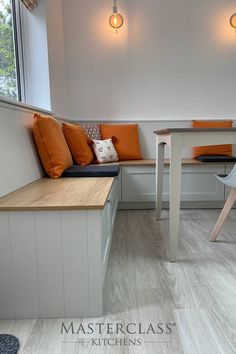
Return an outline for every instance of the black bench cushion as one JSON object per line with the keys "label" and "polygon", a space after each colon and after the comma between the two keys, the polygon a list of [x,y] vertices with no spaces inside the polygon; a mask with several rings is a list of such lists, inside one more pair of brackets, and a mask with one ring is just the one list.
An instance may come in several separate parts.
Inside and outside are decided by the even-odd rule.
{"label": "black bench cushion", "polygon": [[232,156],[215,155],[203,155],[196,157],[196,159],[202,162],[236,162],[236,157]]}
{"label": "black bench cushion", "polygon": [[74,165],[73,166],[65,170],[63,174],[62,173],[62,177],[113,177],[118,176],[120,171],[120,167],[117,165],[102,166],[98,165],[90,165],[86,166]]}

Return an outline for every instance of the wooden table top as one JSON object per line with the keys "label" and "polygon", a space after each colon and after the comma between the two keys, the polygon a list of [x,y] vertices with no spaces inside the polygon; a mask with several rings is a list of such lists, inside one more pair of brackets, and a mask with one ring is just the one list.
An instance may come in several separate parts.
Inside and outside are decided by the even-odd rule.
{"label": "wooden table top", "polygon": [[108,177],[93,178],[62,178],[58,179],[42,178],[5,196],[0,198],[0,211],[44,211],[89,210],[99,210],[103,209],[107,201],[114,179],[114,178]]}
{"label": "wooden table top", "polygon": [[159,135],[167,135],[172,133],[176,133],[193,132],[230,132],[235,131],[236,133],[236,128],[169,128],[167,129],[154,131],[154,134]]}

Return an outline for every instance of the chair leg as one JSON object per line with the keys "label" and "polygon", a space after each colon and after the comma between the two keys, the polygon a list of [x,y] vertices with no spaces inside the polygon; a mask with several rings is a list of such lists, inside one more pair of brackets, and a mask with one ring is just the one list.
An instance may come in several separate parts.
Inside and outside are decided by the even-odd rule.
{"label": "chair leg", "polygon": [[213,232],[212,233],[210,239],[210,241],[214,242],[215,241],[228,215],[236,200],[236,189],[231,189],[230,193],[222,211],[218,219]]}

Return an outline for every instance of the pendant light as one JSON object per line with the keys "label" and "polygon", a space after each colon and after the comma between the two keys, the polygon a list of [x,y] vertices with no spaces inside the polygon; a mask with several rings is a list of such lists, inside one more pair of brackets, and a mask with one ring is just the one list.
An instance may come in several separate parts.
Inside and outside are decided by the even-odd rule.
{"label": "pendant light", "polygon": [[235,13],[231,16],[230,21],[231,26],[235,29],[236,32],[236,13]]}
{"label": "pendant light", "polygon": [[117,4],[117,0],[114,0],[113,13],[110,17],[109,22],[110,26],[114,28],[116,31],[116,33],[118,33],[118,29],[123,26],[124,21],[122,15],[118,13]]}

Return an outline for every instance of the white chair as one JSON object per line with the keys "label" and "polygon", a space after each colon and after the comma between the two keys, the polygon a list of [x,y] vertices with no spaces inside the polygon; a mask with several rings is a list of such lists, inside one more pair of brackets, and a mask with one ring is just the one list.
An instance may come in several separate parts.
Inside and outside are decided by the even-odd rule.
{"label": "white chair", "polygon": [[216,239],[228,215],[236,200],[236,164],[235,166],[228,176],[224,176],[220,175],[216,176],[219,180],[221,182],[227,186],[232,188],[231,189],[231,190],[227,200],[221,213],[209,240],[213,242],[217,240]]}

